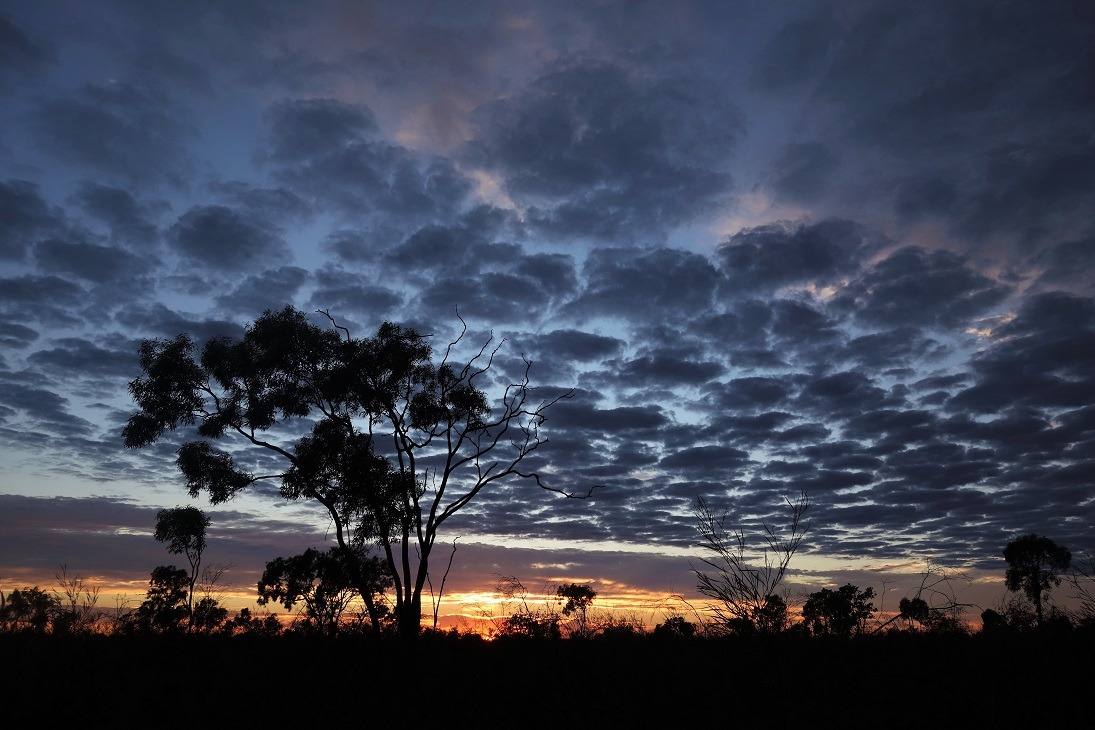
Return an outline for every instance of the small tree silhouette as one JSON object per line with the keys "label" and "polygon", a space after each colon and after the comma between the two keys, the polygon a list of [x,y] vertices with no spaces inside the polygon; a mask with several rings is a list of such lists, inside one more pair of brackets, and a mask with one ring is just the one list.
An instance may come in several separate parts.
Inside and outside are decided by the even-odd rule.
{"label": "small tree silhouette", "polygon": [[597,593],[588,585],[572,584],[557,587],[556,596],[567,599],[561,612],[566,616],[575,616],[576,625],[570,636],[582,638],[588,638],[592,633],[588,618],[588,609]]}
{"label": "small tree silhouette", "polygon": [[802,609],[803,620],[811,632],[816,635],[832,635],[849,637],[854,633],[858,634],[863,633],[865,623],[875,611],[875,606],[869,601],[875,596],[873,588],[862,590],[850,583],[836,590],[826,589],[810,594]]}
{"label": "small tree silhouette", "polygon": [[763,524],[765,544],[756,563],[750,555],[744,531],[739,528],[730,533],[725,526],[726,516],[716,517],[702,498],[697,499],[695,510],[701,539],[700,546],[714,555],[701,561],[714,571],[691,568],[698,579],[698,592],[717,601],[711,608],[716,620],[723,631],[783,629],[786,625],[786,604],[776,593],[791,560],[810,526],[801,519],[811,503],[804,489],[796,502],[786,501],[791,510],[791,521],[787,538],[780,538],[769,524]]}
{"label": "small tree silhouette", "polygon": [[[337,632],[341,616],[357,593],[350,565],[342,548],[336,546],[324,553],[311,547],[301,554],[268,562],[258,584],[258,605],[265,605],[272,600],[291,610],[299,602],[304,604],[305,617],[324,633],[333,634]],[[355,566],[367,576],[366,583],[371,589],[370,597],[376,602],[391,582],[377,557],[364,557],[362,550],[352,558]]]}
{"label": "small tree silhouette", "polygon": [[[206,530],[212,521],[203,511],[192,506],[160,510],[157,515],[155,538],[158,542],[166,543],[168,551],[172,554],[185,554],[190,566],[186,600],[187,619],[192,622],[194,614],[193,601],[195,584],[197,580],[202,557],[206,544]],[[204,611],[208,613],[208,605]]]}
{"label": "small tree silhouette", "polygon": [[1032,533],[1018,538],[1008,543],[1002,553],[1009,566],[1005,575],[1007,589],[1013,592],[1022,591],[1034,605],[1037,626],[1043,625],[1043,594],[1061,583],[1061,575],[1069,569],[1071,562],[1071,554],[1066,548],[1059,546],[1050,538]]}
{"label": "small tree silhouette", "polygon": [[190,578],[186,570],[170,565],[157,567],[152,571],[146,598],[133,614],[128,616],[124,626],[124,630],[139,632],[175,633],[183,630],[184,623],[188,625],[189,610],[187,604],[188,589]]}

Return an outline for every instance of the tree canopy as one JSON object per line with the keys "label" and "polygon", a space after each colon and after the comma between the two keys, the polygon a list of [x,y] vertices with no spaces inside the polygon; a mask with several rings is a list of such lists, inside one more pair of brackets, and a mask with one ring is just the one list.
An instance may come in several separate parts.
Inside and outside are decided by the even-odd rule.
{"label": "tree canopy", "polygon": [[[143,375],[130,383],[130,391],[140,411],[131,416],[122,434],[127,448],[148,446],[179,427],[193,428],[197,438],[180,446],[176,462],[193,497],[205,492],[213,504],[223,502],[256,483],[275,481],[284,499],[310,499],[323,506],[332,522],[337,543],[347,556],[352,583],[364,601],[374,628],[380,621],[369,580],[357,557],[361,547],[375,545],[382,552],[395,595],[395,618],[401,633],[410,636],[420,632],[422,591],[428,580],[430,558],[440,527],[487,487],[509,477],[526,478],[545,489],[566,494],[543,483],[537,472],[523,468],[521,463],[547,441],[539,433],[548,409],[570,392],[534,402],[527,359],[519,376],[505,386],[494,409],[481,387],[501,345],[489,340],[462,366],[450,361],[467,327],[447,347],[437,364],[428,338],[411,329],[384,322],[373,337],[355,338],[325,312],[329,326],[313,325],[304,313],[290,307],[265,313],[246,329],[243,339],[213,338],[195,358],[196,345],[188,335],[142,342],[139,353]],[[235,452],[214,447],[214,442],[258,450],[273,468],[257,474],[241,466]]]}
{"label": "tree canopy", "polygon": [[206,530],[212,521],[203,511],[192,506],[160,510],[157,515],[157,522],[154,536],[157,541],[165,543],[170,554],[184,554],[190,566],[190,570],[186,605],[188,617],[192,620],[194,611],[193,600],[194,589],[206,543]]}
{"label": "tree canopy", "polygon": [[1043,595],[1052,588],[1060,584],[1062,574],[1069,570],[1071,563],[1071,552],[1049,538],[1032,533],[1015,539],[1006,545],[1003,555],[1009,566],[1005,575],[1007,589],[1014,592],[1022,591],[1034,604],[1037,624],[1043,624]]}

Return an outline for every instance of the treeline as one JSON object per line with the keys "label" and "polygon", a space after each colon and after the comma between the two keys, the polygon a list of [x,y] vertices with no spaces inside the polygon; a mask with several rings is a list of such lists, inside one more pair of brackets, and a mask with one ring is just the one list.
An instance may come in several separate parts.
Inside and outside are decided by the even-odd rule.
{"label": "treeline", "polygon": [[[597,593],[591,585],[573,583],[550,586],[534,597],[515,576],[501,576],[495,589],[502,598],[501,615],[485,616],[462,628],[449,629],[450,635],[471,635],[477,638],[574,639],[655,637],[677,639],[756,636],[835,637],[847,639],[878,634],[959,635],[973,633],[966,616],[973,609],[980,612],[980,633],[997,635],[1083,632],[1095,636],[1095,566],[1090,555],[1074,560],[1070,551],[1044,536],[1032,534],[1013,539],[1004,549],[1005,584],[1011,596],[984,610],[959,600],[964,575],[930,566],[922,573],[917,587],[899,600],[896,611],[886,611],[874,589],[848,584],[793,597],[782,585],[788,566],[809,526],[802,518],[810,503],[804,492],[794,504],[786,538],[765,526],[766,546],[750,553],[742,530],[728,531],[701,500],[696,507],[701,544],[712,556],[693,567],[699,592],[710,600],[700,611],[682,599],[662,612],[664,619],[649,629],[640,616],[594,609]],[[98,608],[99,589],[62,566],[51,591],[31,586],[0,593],[0,633],[52,634],[276,636],[280,634],[338,636],[403,636],[387,593],[392,583],[381,559],[360,546],[315,550],[269,561],[257,585],[258,605],[281,604],[286,621],[271,613],[256,614],[245,608],[232,615],[219,601],[218,584],[230,566],[203,565],[209,516],[193,506],[160,510],[154,536],[174,555],[184,556],[189,569],[164,564],[153,569],[144,601],[132,609],[119,605],[112,612]],[[1066,582],[1076,608],[1067,611],[1054,603],[1052,592]],[[436,635],[444,578],[433,605],[433,624],[424,628]],[[369,601],[361,601],[360,586],[369,588]]]}

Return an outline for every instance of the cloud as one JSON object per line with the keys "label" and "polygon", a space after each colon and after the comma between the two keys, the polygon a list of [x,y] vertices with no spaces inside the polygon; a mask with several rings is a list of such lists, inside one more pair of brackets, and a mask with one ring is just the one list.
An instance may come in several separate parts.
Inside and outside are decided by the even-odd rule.
{"label": "cloud", "polygon": [[0,15],[0,89],[13,85],[17,82],[40,73],[55,59],[55,53],[50,45],[32,38],[11,18],[6,15]]}
{"label": "cloud", "polygon": [[247,217],[238,210],[219,205],[194,206],[182,215],[169,229],[169,243],[184,258],[202,265],[213,271],[223,271],[228,275],[290,258],[286,244],[262,221]]}
{"label": "cloud", "polygon": [[818,142],[804,142],[788,144],[772,166],[772,187],[781,199],[799,203],[808,203],[817,201],[824,194],[830,173],[839,165],[838,159],[825,144]]}
{"label": "cloud", "polygon": [[857,319],[866,324],[898,327],[906,325],[947,328],[959,327],[1001,303],[1010,293],[1010,288],[1000,284],[971,268],[966,258],[945,250],[928,252],[914,247],[905,247],[894,252],[874,265],[841,291],[834,303],[838,309],[852,310]]}
{"label": "cloud", "polygon": [[648,320],[655,311],[664,317],[671,313],[686,314],[703,312],[710,307],[718,279],[718,273],[705,257],[685,251],[672,249],[639,249],[601,248],[590,251],[581,272],[586,280],[584,290],[566,305],[566,310],[581,319],[596,316],[615,316],[628,319]]}
{"label": "cloud", "polygon": [[27,251],[37,240],[63,231],[67,228],[62,211],[52,207],[41,197],[38,185],[30,181],[14,179],[0,185],[0,260],[22,261]]}
{"label": "cloud", "polygon": [[977,412],[995,412],[1017,405],[1025,405],[1038,408],[1069,408],[1090,402],[1095,396],[1095,379],[1092,375],[1095,359],[1095,300],[1058,292],[1037,294],[1026,301],[1012,320],[994,331],[995,344],[972,357],[972,367],[978,382],[954,396],[948,403],[949,407],[968,409]]}
{"label": "cloud", "polygon": [[753,81],[757,87],[770,91],[776,91],[796,86],[815,79],[824,73],[830,61],[834,49],[842,38],[843,30],[830,9],[824,8],[805,18],[791,20],[778,29],[758,55]]}
{"label": "cloud", "polygon": [[139,185],[166,183],[178,186],[189,178],[192,161],[188,145],[197,136],[193,128],[181,120],[179,113],[168,100],[155,92],[127,84],[101,86],[89,84],[80,91],[66,98],[54,98],[43,101],[35,113],[34,131],[40,146],[63,163],[74,164],[123,182]]}
{"label": "cloud", "polygon": [[78,314],[81,306],[87,302],[84,288],[68,280],[55,276],[24,275],[0,279],[0,307],[7,319],[27,323],[37,322],[47,326],[81,327],[85,321]]}
{"label": "cloud", "polygon": [[803,225],[775,224],[747,229],[733,235],[716,250],[716,257],[727,276],[726,294],[737,297],[738,292],[771,291],[783,286],[810,284],[821,286],[856,273],[866,255],[877,248],[881,242],[860,225],[848,220],[831,219],[820,223]]}
{"label": "cloud", "polygon": [[478,132],[469,147],[468,161],[502,176],[507,194],[527,210],[529,223],[546,234],[612,239],[624,237],[648,238],[709,213],[728,197],[732,184],[726,165],[741,133],[740,115],[707,80],[697,77],[649,79],[613,64],[581,63],[549,70],[520,93],[486,104],[474,113]]}
{"label": "cloud", "polygon": [[279,310],[296,300],[297,295],[311,275],[304,269],[293,266],[282,266],[275,269],[267,269],[243,279],[231,291],[216,297],[216,303],[224,311],[251,319],[256,318],[267,309]]}
{"label": "cloud", "polygon": [[304,191],[322,208],[333,209],[354,217],[372,213],[397,220],[403,225],[452,216],[469,196],[472,186],[449,159],[422,155],[378,139],[376,121],[368,108],[332,99],[281,101],[267,109],[270,130],[269,157],[277,166],[275,173],[279,179]]}
{"label": "cloud", "polygon": [[112,240],[140,250],[149,250],[159,242],[159,232],[154,219],[170,207],[167,203],[160,201],[149,204],[143,203],[126,189],[86,181],[82,181],[71,200],[78,205],[88,214],[106,224],[110,228]]}
{"label": "cloud", "polygon": [[619,353],[625,344],[622,340],[612,337],[593,334],[573,329],[557,329],[534,338],[534,350],[564,360],[583,362],[599,361]]}
{"label": "cloud", "polygon": [[34,259],[41,269],[66,273],[88,281],[100,284],[122,281],[132,282],[150,271],[152,267],[148,261],[120,248],[84,242],[74,242],[50,239],[41,242],[34,247]]}

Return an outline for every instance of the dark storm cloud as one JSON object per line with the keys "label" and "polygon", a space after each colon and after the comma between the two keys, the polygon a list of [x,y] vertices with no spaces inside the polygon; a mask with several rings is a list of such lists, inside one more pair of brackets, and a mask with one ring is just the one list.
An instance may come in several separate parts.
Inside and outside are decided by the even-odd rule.
{"label": "dark storm cloud", "polygon": [[1066,288],[1074,287],[1081,290],[1077,293],[1090,293],[1095,284],[1090,274],[1095,268],[1095,236],[1083,239],[1062,243],[1046,248],[1032,259],[1031,264],[1042,272],[1038,282],[1050,285],[1062,285]]}
{"label": "dark storm cloud", "polygon": [[270,155],[273,160],[286,163],[306,162],[313,158],[324,157],[344,150],[362,139],[378,132],[378,126],[372,112],[367,107],[347,104],[333,99],[313,99],[279,103],[268,111],[271,133],[271,144]]}
{"label": "dark storm cloud", "polygon": [[38,184],[24,180],[13,179],[0,184],[0,260],[23,260],[29,247],[39,239],[61,232],[66,228],[63,211],[52,207],[40,196]]}
{"label": "dark storm cloud", "polygon": [[7,322],[0,322],[0,344],[12,349],[18,349],[23,348],[38,339],[39,333],[35,330],[24,325]]}
{"label": "dark storm cloud", "polygon": [[640,387],[656,384],[668,386],[679,385],[699,386],[712,380],[724,372],[724,367],[718,362],[692,360],[680,357],[674,351],[659,351],[617,364],[616,369],[619,385],[626,387]]}
{"label": "dark storm cloud", "polygon": [[780,199],[803,203],[814,202],[822,196],[828,182],[829,174],[838,166],[838,159],[825,144],[817,142],[789,144],[772,165],[772,186]]}
{"label": "dark storm cloud", "polygon": [[90,215],[106,224],[110,229],[113,240],[145,251],[151,248],[159,241],[159,233],[154,219],[170,207],[167,203],[160,201],[150,204],[142,203],[128,190],[83,180],[71,200]]}
{"label": "dark storm cloud", "polygon": [[177,252],[187,259],[201,264],[211,269],[234,273],[253,269],[266,263],[284,260],[290,256],[284,241],[260,220],[249,218],[237,210],[219,205],[195,206],[182,215],[170,228],[169,241]]}
{"label": "dark storm cloud", "polygon": [[827,343],[839,337],[838,322],[830,317],[824,312],[804,303],[791,300],[782,299],[771,302],[772,316],[770,332],[784,346],[790,345],[800,347]]}
{"label": "dark storm cloud", "polygon": [[[1090,131],[1095,118],[1090,39],[1095,26],[1095,14],[1068,1],[1032,5],[1015,2],[985,6],[974,3],[927,2],[914,5],[890,0],[854,8],[823,8],[811,17],[789,19],[760,56],[759,88],[781,95],[811,93],[799,111],[811,134],[839,152],[843,172],[858,168],[873,181],[867,186],[851,178],[843,199],[855,207],[866,197],[890,206],[905,223],[929,216],[941,217],[965,238],[1010,237],[1025,245],[1051,243],[1055,235],[1070,232],[1070,221],[1095,203],[1095,188]],[[865,153],[868,147],[886,154],[886,166],[876,165]]]}
{"label": "dark storm cloud", "polygon": [[18,429],[17,440],[33,441],[39,432],[62,439],[77,438],[94,434],[98,431],[90,422],[69,412],[69,400],[50,390],[16,382],[0,382],[0,402],[6,405],[9,409],[21,412],[23,416],[23,423]]}
{"label": "dark storm cloud", "polygon": [[404,224],[452,216],[471,192],[470,184],[447,158],[423,156],[380,139],[374,116],[368,108],[331,99],[311,99],[281,102],[272,106],[267,113],[271,134],[269,157],[277,166],[275,173],[280,179],[311,196],[317,203],[355,217],[371,213],[397,218]]}
{"label": "dark storm cloud", "polygon": [[464,270],[470,265],[478,266],[483,260],[473,255],[474,249],[488,244],[480,233],[465,226],[452,226],[430,225],[419,229],[388,253],[386,258],[388,262],[403,269],[412,271],[425,269],[434,272],[457,269]]}
{"label": "dark storm cloud", "polygon": [[0,14],[0,90],[5,88],[40,72],[54,59],[55,55],[52,48],[44,42],[32,38],[14,21],[6,15]]}
{"label": "dark storm cloud", "polygon": [[691,475],[695,472],[706,472],[711,471],[717,474],[724,474],[738,470],[749,464],[749,453],[741,450],[727,447],[726,446],[694,446],[679,450],[664,457],[659,463],[660,468],[684,475]]}
{"label": "dark storm cloud", "polygon": [[64,163],[79,165],[98,173],[136,185],[167,182],[177,186],[189,177],[190,155],[187,146],[197,135],[192,128],[180,120],[179,112],[163,97],[152,91],[125,84],[108,86],[89,85],[71,97],[45,100],[35,114],[34,131],[42,148]]}
{"label": "dark storm cloud", "polygon": [[673,313],[680,315],[703,312],[710,307],[718,279],[718,273],[706,258],[697,254],[674,249],[636,249],[603,248],[591,250],[586,259],[582,273],[586,280],[584,290],[565,307],[580,319],[609,315],[642,321],[654,315],[665,317]]}
{"label": "dark storm cloud", "polygon": [[551,355],[563,360],[583,362],[593,362],[602,360],[618,353],[626,345],[623,341],[616,338],[588,333],[572,329],[560,329],[546,333],[535,338],[534,351]]}
{"label": "dark storm cloud", "polygon": [[56,276],[25,275],[0,279],[0,308],[8,319],[26,323],[40,322],[44,325],[54,326],[79,327],[83,321],[74,314],[87,302],[85,290],[79,285]]}
{"label": "dark storm cloud", "polygon": [[275,269],[269,269],[245,278],[229,292],[216,296],[217,305],[223,310],[251,319],[256,318],[266,309],[279,310],[296,300],[298,293],[310,276],[309,271],[293,266],[282,266]]}
{"label": "dark storm cloud", "polygon": [[477,109],[478,133],[469,150],[470,161],[502,175],[508,195],[527,209],[531,224],[548,235],[569,235],[617,240],[621,236],[646,238],[660,236],[669,227],[689,222],[726,200],[732,187],[726,164],[741,132],[740,114],[727,103],[717,87],[698,77],[663,79],[646,78],[613,64],[582,64],[548,71],[522,92]]}
{"label": "dark storm cloud", "polygon": [[97,343],[81,338],[64,338],[50,341],[47,345],[28,356],[27,361],[45,372],[60,378],[71,379],[89,377],[117,382],[125,382],[138,375],[137,353],[138,343],[134,340],[116,334],[102,337]]}
{"label": "dark storm cloud", "polygon": [[604,409],[598,408],[587,400],[576,399],[559,404],[553,411],[551,418],[553,426],[562,430],[571,429],[577,432],[600,433],[615,437],[640,438],[654,436],[658,429],[668,425],[669,421],[661,407],[654,405],[639,407],[628,406]]}
{"label": "dark storm cloud", "polygon": [[947,349],[935,340],[924,336],[919,329],[912,327],[899,327],[892,330],[857,337],[848,341],[842,354],[868,368],[884,368],[905,365],[924,359],[937,358],[947,353]]}
{"label": "dark storm cloud", "polygon": [[293,191],[283,187],[269,188],[259,187],[240,181],[229,181],[212,184],[211,189],[224,199],[239,207],[250,219],[263,221],[267,226],[272,227],[307,220],[312,215],[312,206]]}
{"label": "dark storm cloud", "polygon": [[34,259],[41,270],[56,271],[71,274],[79,278],[98,284],[106,284],[124,281],[128,282],[149,272],[152,267],[148,261],[119,248],[91,243],[66,241],[51,239],[37,244],[34,249]]}
{"label": "dark storm cloud", "polygon": [[159,303],[149,305],[122,308],[115,315],[116,323],[144,336],[167,338],[173,338],[183,333],[189,333],[195,342],[202,343],[211,338],[223,336],[237,338],[243,335],[242,323],[219,319],[204,319],[176,312]]}
{"label": "dark storm cloud", "polygon": [[831,10],[823,8],[808,17],[792,20],[781,27],[766,44],[759,56],[753,82],[759,87],[775,91],[798,85],[815,78],[825,70],[834,46],[839,39],[842,29]]}
{"label": "dark storm cloud", "polygon": [[360,274],[332,267],[326,267],[315,272],[315,287],[309,300],[309,307],[313,309],[328,310],[338,319],[345,317],[353,317],[368,323],[391,318],[391,313],[398,310],[404,303],[404,295],[382,285],[368,281]]}
{"label": "dark storm cloud", "polygon": [[736,378],[709,386],[705,391],[709,394],[707,407],[711,409],[738,411],[767,410],[778,406],[794,391],[790,379],[778,377],[755,377]]}
{"label": "dark storm cloud", "polygon": [[716,250],[716,257],[728,277],[727,292],[730,296],[743,292],[772,290],[784,286],[806,284],[823,285],[858,272],[862,257],[878,247],[882,242],[861,226],[849,220],[832,219],[815,224],[801,225],[774,224],[744,230],[732,236]]}
{"label": "dark storm cloud", "polygon": [[898,327],[904,325],[950,328],[961,327],[1003,301],[1010,294],[1010,289],[975,271],[964,257],[945,250],[928,252],[914,247],[906,247],[895,252],[873,266],[840,293],[834,303],[837,308],[853,310],[857,319],[868,324]]}
{"label": "dark storm cloud", "polygon": [[993,330],[994,345],[972,357],[972,367],[978,382],[951,398],[950,407],[983,412],[993,412],[1016,405],[1026,405],[1039,408],[1067,408],[1092,402],[1095,397],[1095,308],[1095,301],[1057,291],[1033,296],[1026,301],[1013,320]]}
{"label": "dark storm cloud", "polygon": [[837,418],[848,416],[868,410],[903,405],[905,399],[879,387],[869,375],[859,370],[850,370],[807,379],[794,401],[796,408],[823,418]]}
{"label": "dark storm cloud", "polygon": [[524,256],[516,265],[516,271],[522,275],[534,279],[545,292],[554,299],[569,295],[577,291],[579,287],[577,274],[573,257],[565,254],[553,253],[537,253]]}

